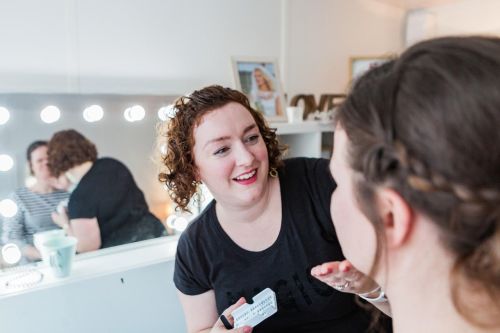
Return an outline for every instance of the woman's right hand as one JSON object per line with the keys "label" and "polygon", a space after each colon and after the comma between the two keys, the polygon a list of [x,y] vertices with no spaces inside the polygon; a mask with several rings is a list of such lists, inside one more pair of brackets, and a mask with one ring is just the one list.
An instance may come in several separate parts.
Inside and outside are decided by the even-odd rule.
{"label": "woman's right hand", "polygon": [[372,279],[356,269],[349,261],[345,260],[343,261],[339,261],[329,262],[313,267],[311,271],[311,275],[321,281],[339,291],[357,294],[361,294],[368,293],[378,288],[378,284]]}
{"label": "woman's right hand", "polygon": [[[252,326],[244,326],[239,328],[235,328],[230,330],[226,329],[220,318],[219,318],[209,333],[228,332],[248,333],[252,332]],[[242,305],[246,303],[245,297],[241,297],[237,302],[226,309],[222,313],[227,319],[231,325],[234,325],[234,319],[231,314],[235,309]]]}

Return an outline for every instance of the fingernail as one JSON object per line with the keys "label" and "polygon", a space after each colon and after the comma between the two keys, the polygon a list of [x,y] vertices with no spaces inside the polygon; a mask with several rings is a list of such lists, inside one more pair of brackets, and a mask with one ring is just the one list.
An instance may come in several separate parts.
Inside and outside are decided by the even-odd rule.
{"label": "fingernail", "polygon": [[243,330],[244,333],[250,333],[252,331],[252,327],[246,326],[248,327],[244,327]]}

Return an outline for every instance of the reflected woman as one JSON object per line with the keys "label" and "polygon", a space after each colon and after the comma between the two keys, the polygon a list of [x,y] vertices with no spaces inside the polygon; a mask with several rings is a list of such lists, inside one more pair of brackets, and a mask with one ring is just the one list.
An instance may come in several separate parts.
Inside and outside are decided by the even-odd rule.
{"label": "reflected woman", "polygon": [[143,194],[136,184],[131,173],[124,164],[114,158],[97,158],[97,151],[94,144],[77,131],[71,129],[55,133],[49,143],[48,156],[50,168],[53,174],[63,180],[67,180],[74,188],[69,199],[67,212],[51,214],[54,222],[64,228],[68,234],[78,238],[77,252],[85,252],[158,237],[166,235],[166,230],[162,224],[149,210]]}
{"label": "reflected woman", "polygon": [[40,255],[37,249],[33,245],[33,235],[38,232],[46,231],[58,228],[52,221],[51,214],[56,208],[60,202],[68,198],[69,193],[54,189],[55,178],[51,174],[47,164],[47,141],[35,141],[29,145],[26,153],[27,161],[29,166],[30,174],[36,179],[36,183],[30,187],[21,187],[11,194],[10,199],[14,201],[19,209],[13,217],[4,219],[2,237],[2,242],[5,243],[11,242],[16,244],[20,247],[24,257],[28,260],[33,260],[40,259]]}

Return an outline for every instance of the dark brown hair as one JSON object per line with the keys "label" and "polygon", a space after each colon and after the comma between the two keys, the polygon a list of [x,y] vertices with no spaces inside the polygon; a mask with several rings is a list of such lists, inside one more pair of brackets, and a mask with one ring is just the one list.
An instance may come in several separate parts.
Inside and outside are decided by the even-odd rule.
{"label": "dark brown hair", "polygon": [[261,113],[252,108],[246,96],[238,91],[216,85],[212,85],[195,91],[191,95],[181,97],[174,102],[175,115],[161,126],[159,130],[159,145],[166,144],[166,152],[162,156],[162,164],[166,167],[166,171],[159,174],[159,181],[165,184],[169,191],[169,195],[182,211],[186,211],[190,200],[196,192],[198,184],[196,180],[196,167],[193,154],[194,141],[193,130],[199,123],[203,115],[209,112],[222,107],[232,102],[242,105],[249,111],[256,123],[266,145],[268,152],[270,169],[276,169],[282,165],[281,157],[286,147],[279,143],[274,129],[269,128]]}
{"label": "dark brown hair", "polygon": [[[356,194],[360,208],[374,225],[378,237],[376,258],[372,273],[376,271],[383,249],[382,227],[375,206],[375,188],[381,185],[393,188],[407,201],[412,208],[431,218],[439,230],[442,243],[456,257],[451,275],[452,297],[457,310],[472,323],[484,327],[500,325],[500,230],[500,109],[500,39],[481,37],[450,37],[426,41],[409,48],[399,58],[373,69],[358,80],[337,115],[337,121],[349,137],[348,153],[350,165],[355,172]],[[480,294],[482,303],[470,297]]]}
{"label": "dark brown hair", "polygon": [[72,168],[88,161],[93,162],[97,159],[97,150],[94,144],[80,133],[72,129],[57,132],[53,135],[48,145],[48,163],[52,174],[57,177]]}
{"label": "dark brown hair", "polygon": [[40,147],[47,146],[48,144],[48,142],[43,140],[39,140],[32,142],[28,147],[26,153],[26,157],[27,159],[30,172],[31,175],[33,175],[32,161],[32,157],[31,155],[34,151]]}

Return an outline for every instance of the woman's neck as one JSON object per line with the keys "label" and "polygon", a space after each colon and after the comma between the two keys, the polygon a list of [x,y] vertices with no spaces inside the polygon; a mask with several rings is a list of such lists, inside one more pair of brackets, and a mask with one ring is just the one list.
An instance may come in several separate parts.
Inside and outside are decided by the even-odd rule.
{"label": "woman's neck", "polygon": [[279,194],[279,180],[276,178],[270,178],[268,185],[265,190],[265,191],[258,200],[250,205],[244,207],[240,206],[234,206],[226,204],[224,205],[217,203],[216,208],[217,216],[220,221],[232,221],[231,223],[235,222],[239,224],[243,224],[252,223],[260,220],[261,217],[266,215],[272,205],[272,198],[276,193],[276,189]]}
{"label": "woman's neck", "polygon": [[94,162],[88,161],[72,168],[66,172],[66,175],[71,182],[71,183],[76,184],[80,181],[83,177],[91,168]]}
{"label": "woman's neck", "polygon": [[37,180],[36,184],[31,187],[30,188],[31,191],[37,193],[42,194],[46,194],[51,193],[55,190],[54,189],[49,182]]}
{"label": "woman's neck", "polygon": [[217,217],[222,228],[235,243],[242,248],[251,251],[261,251],[272,245],[276,240],[279,234],[281,227],[281,200],[279,184],[279,180],[274,178],[269,180],[266,191],[259,200],[250,206],[242,207],[238,207],[226,205],[216,204],[216,209]]}
{"label": "woman's neck", "polygon": [[[494,331],[483,330],[469,323],[457,310],[452,300],[451,287],[451,273],[454,261],[454,257],[444,249],[439,238],[439,234],[435,229],[433,234],[428,228],[422,233],[426,238],[417,237],[412,242],[415,243],[397,257],[388,258],[389,271],[387,275],[386,290],[390,303],[395,333],[416,333],[424,332],[428,333],[465,332],[492,332]],[[420,246],[414,246],[420,241]],[[465,296],[465,301],[471,297]]]}

